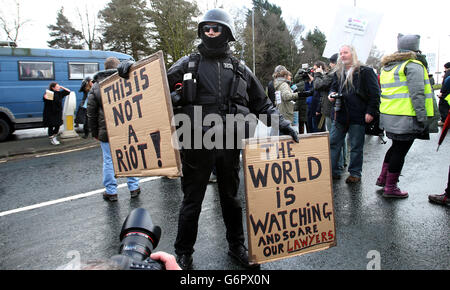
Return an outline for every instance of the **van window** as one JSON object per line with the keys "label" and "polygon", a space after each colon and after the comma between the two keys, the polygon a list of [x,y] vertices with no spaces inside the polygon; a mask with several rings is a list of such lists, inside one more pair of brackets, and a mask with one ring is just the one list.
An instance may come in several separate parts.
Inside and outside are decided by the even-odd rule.
{"label": "van window", "polygon": [[99,70],[99,64],[97,63],[75,63],[71,62],[70,64],[69,62],[69,79],[74,80],[81,80],[89,76],[90,77],[92,78]]}
{"label": "van window", "polygon": [[39,62],[23,61],[19,61],[19,80],[53,80],[54,78],[53,62]]}

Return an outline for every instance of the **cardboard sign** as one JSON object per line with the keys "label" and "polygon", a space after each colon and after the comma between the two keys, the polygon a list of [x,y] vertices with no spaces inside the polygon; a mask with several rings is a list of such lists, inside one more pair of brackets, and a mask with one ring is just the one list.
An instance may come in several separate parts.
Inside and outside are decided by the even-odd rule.
{"label": "cardboard sign", "polygon": [[172,144],[172,136],[176,129],[171,124],[173,113],[162,51],[134,64],[130,70],[129,80],[119,77],[117,73],[100,83],[100,88],[106,124],[114,167],[116,177],[168,176],[173,177],[181,176],[181,165],[179,153]]}
{"label": "cardboard sign", "polygon": [[272,137],[261,139],[251,139],[245,140],[244,158],[244,168],[247,208],[247,227],[249,250],[249,262],[258,264],[327,249],[336,245],[335,217],[333,203],[331,171],[329,149],[329,133],[320,133],[301,136],[300,142],[296,143],[289,137]]}

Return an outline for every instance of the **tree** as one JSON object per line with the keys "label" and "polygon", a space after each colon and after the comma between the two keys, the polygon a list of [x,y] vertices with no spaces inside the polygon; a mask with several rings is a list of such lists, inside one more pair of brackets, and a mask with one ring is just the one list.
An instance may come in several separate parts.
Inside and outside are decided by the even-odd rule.
{"label": "tree", "polygon": [[106,47],[112,50],[132,55],[135,60],[138,60],[146,54],[149,49],[148,34],[149,18],[145,15],[149,12],[145,1],[141,0],[111,0],[104,9],[99,12],[99,17],[101,21],[101,28],[103,32],[104,42]]}
{"label": "tree", "polygon": [[1,27],[6,35],[7,39],[17,44],[19,38],[19,34],[24,25],[31,20],[22,20],[20,12],[20,1],[14,1],[15,13],[10,13],[10,15],[13,15],[14,19],[12,25],[11,22],[5,14],[4,16],[4,12],[7,12],[6,8],[11,5],[2,1],[1,5],[2,7],[2,12],[0,12],[0,23]]}
{"label": "tree", "polygon": [[[289,66],[293,61],[293,55],[298,54],[298,50],[294,40],[285,22],[281,16],[281,8],[265,0],[253,0],[254,17],[255,53],[256,71],[254,72],[264,84],[271,79],[274,68],[278,65],[284,65],[290,69]],[[252,11],[248,9],[246,27],[244,30],[245,48],[245,60],[247,64],[252,64],[253,48],[252,33]]]}
{"label": "tree", "polygon": [[74,28],[71,23],[64,14],[64,7],[61,7],[57,14],[57,20],[56,25],[49,25],[50,34],[51,40],[47,41],[48,45],[52,48],[73,49],[82,49],[83,45],[81,44],[82,36],[81,32]]}
{"label": "tree", "polygon": [[301,56],[298,48],[302,46],[302,34],[305,28],[305,26],[301,24],[300,24],[298,20],[296,20],[292,27],[290,29],[290,34],[292,37],[292,41],[290,45],[290,62],[288,66],[293,70],[292,72],[295,76],[296,70],[296,69],[299,65],[301,62]]}
{"label": "tree", "polygon": [[197,4],[182,0],[154,0],[150,2],[150,8],[148,12],[148,16],[152,23],[150,30],[155,45],[154,49],[163,51],[165,55],[166,65],[169,66],[183,56],[191,53],[195,47],[195,41],[197,37],[197,21],[193,20],[200,14]]}
{"label": "tree", "polygon": [[303,46],[301,50],[301,63],[303,64],[308,63],[311,67],[315,61],[319,60],[327,62],[327,59],[322,57],[325,47],[327,42],[325,34],[315,27],[313,31],[309,31],[306,36],[306,37],[302,39]]}
{"label": "tree", "polygon": [[89,13],[89,10],[86,4],[83,15],[78,7],[77,12],[79,17],[81,29],[81,37],[83,41],[89,50],[98,49],[102,49],[102,42],[101,38],[97,38],[97,27],[96,16]]}
{"label": "tree", "polygon": [[378,71],[376,72],[380,72],[381,70],[381,59],[383,56],[383,52],[382,52],[374,45],[373,45],[369,54],[369,56],[366,62],[367,65],[372,67]]}

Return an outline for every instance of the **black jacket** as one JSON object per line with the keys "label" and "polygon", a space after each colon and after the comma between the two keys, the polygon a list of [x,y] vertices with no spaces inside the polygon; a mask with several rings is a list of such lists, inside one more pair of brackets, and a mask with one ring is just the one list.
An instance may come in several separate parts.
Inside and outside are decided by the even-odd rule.
{"label": "black jacket", "polygon": [[[197,73],[197,97],[195,102],[191,105],[202,106],[203,113],[220,113],[220,104],[226,103],[226,100],[230,97],[231,85],[235,75],[233,71],[231,56],[222,58],[209,58],[202,56],[199,61]],[[241,95],[247,95],[236,101],[244,107],[248,108],[249,112],[255,114],[258,118],[260,114],[266,114],[270,123],[270,114],[280,114],[267,96],[262,85],[246,65],[242,75],[246,83],[242,90]],[[182,83],[184,74],[188,72],[189,56],[185,56],[176,62],[168,71],[167,75],[170,90],[173,92],[177,83]]]}
{"label": "black jacket", "polygon": [[43,122],[44,126],[49,127],[55,127],[63,125],[63,116],[62,118],[63,111],[63,107],[62,102],[63,98],[71,93],[65,90],[60,90],[62,91],[54,92],[54,97],[53,101],[43,98],[44,103],[43,118]]}
{"label": "black jacket", "polygon": [[361,65],[360,69],[353,73],[353,87],[349,89],[345,89],[341,90],[339,81],[336,73],[334,74],[330,92],[342,92],[344,95],[344,99],[342,109],[337,115],[335,115],[334,106],[332,112],[332,118],[342,124],[356,124],[365,125],[365,115],[369,114],[375,118],[379,113],[380,100],[381,92],[377,77],[372,68]]}
{"label": "black jacket", "polygon": [[273,80],[271,80],[268,84],[268,93],[267,93],[269,98],[272,102],[274,105],[275,106],[276,106],[275,101],[275,92],[276,92],[274,87]]}
{"label": "black jacket", "polygon": [[94,84],[88,96],[87,113],[89,127],[91,131],[93,137],[97,139],[102,142],[109,142],[108,135],[107,136],[106,126],[101,96],[99,83],[103,80],[117,72],[117,70],[115,69],[108,70],[99,72],[95,75],[93,80]]}

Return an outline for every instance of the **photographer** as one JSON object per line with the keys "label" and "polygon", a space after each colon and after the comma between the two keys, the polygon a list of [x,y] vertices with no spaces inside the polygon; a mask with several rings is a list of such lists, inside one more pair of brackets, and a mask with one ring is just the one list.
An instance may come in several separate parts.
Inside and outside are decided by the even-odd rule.
{"label": "photographer", "polygon": [[325,123],[325,118],[330,115],[331,104],[327,97],[329,92],[332,81],[332,75],[327,73],[327,67],[325,63],[321,61],[315,61],[313,68],[314,72],[313,77],[313,82],[314,92],[312,104],[313,118],[313,127],[315,130],[315,132],[322,132],[326,130]]}
{"label": "photographer", "polygon": [[305,91],[311,92],[306,96],[307,110],[307,121],[306,123],[307,127],[307,131],[308,133],[312,133],[316,132],[314,127],[313,120],[315,116],[315,113],[312,107],[313,105],[313,97],[314,91],[313,82],[313,78],[312,73],[313,75],[312,69],[308,69],[307,72],[307,77],[305,81]]}
{"label": "photographer", "polygon": [[333,178],[338,179],[342,173],[338,165],[341,149],[348,132],[351,150],[349,169],[350,176],[346,179],[346,183],[357,183],[361,181],[363,160],[363,152],[365,136],[365,125],[371,122],[379,111],[380,97],[380,86],[379,88],[377,77],[372,69],[368,67],[362,66],[357,57],[355,49],[349,45],[344,45],[339,49],[340,56],[333,79],[330,91],[329,100],[336,105],[332,110],[332,127],[330,133],[330,146]]}
{"label": "photographer", "polygon": [[300,93],[294,107],[294,111],[298,112],[299,133],[303,135],[305,125],[307,125],[308,117],[308,112],[307,97],[312,95],[312,91],[308,91],[309,85],[310,77],[306,69],[300,68],[294,77],[294,81],[293,90],[296,93]]}

